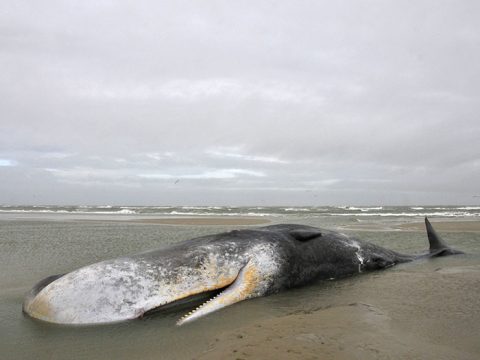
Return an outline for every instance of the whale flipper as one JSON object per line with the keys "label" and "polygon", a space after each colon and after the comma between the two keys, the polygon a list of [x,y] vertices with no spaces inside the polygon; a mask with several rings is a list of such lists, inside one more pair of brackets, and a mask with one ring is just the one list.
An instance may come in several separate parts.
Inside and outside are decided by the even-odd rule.
{"label": "whale flipper", "polygon": [[463,252],[450,248],[444,241],[437,233],[429,221],[427,217],[425,217],[425,221],[426,229],[430,246],[430,256],[433,257],[443,256],[450,255],[459,254],[463,254]]}
{"label": "whale flipper", "polygon": [[258,295],[256,291],[260,283],[260,275],[257,266],[250,260],[240,271],[235,281],[219,294],[201,305],[194,310],[190,312],[177,321],[177,325],[181,325],[218,310],[222,308]]}

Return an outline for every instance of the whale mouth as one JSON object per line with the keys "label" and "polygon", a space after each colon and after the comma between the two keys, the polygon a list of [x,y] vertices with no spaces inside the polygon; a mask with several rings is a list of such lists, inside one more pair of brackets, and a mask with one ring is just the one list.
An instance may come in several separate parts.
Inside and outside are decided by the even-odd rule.
{"label": "whale mouth", "polygon": [[[259,267],[251,261],[248,261],[239,271],[235,279],[231,282],[223,283],[223,285],[209,291],[198,292],[192,296],[186,296],[178,302],[178,300],[164,305],[168,305],[171,309],[175,304],[187,304],[192,305],[192,300],[199,300],[198,295],[200,295],[200,300],[209,299],[202,302],[192,310],[179,319],[175,324],[180,326],[232,304],[251,298],[259,284]],[[161,306],[155,309],[167,308]]]}
{"label": "whale mouth", "polygon": [[193,310],[197,308],[203,304],[214,298],[225,289],[229,286],[225,286],[225,287],[189,296],[151,309],[144,312],[139,318],[149,317],[158,315],[173,314],[184,312],[188,313]]}

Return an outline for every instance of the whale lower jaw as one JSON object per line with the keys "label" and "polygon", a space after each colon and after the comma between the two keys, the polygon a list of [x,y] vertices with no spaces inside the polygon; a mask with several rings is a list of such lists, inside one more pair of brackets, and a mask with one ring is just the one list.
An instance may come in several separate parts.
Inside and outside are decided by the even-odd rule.
{"label": "whale lower jaw", "polygon": [[260,278],[259,271],[255,265],[251,262],[248,262],[240,271],[235,281],[218,294],[187,314],[177,321],[177,325],[181,325],[189,322],[225,307],[258,295],[255,292],[259,290]]}

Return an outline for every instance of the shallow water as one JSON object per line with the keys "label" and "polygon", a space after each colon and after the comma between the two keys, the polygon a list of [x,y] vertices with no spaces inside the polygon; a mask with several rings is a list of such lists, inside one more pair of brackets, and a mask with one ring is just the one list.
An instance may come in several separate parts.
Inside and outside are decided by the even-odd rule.
{"label": "shallow water", "polygon": [[[456,256],[414,262],[383,271],[356,276],[338,281],[324,282],[270,296],[239,303],[186,326],[176,327],[175,322],[186,310],[176,310],[154,314],[143,319],[110,325],[74,327],[49,324],[34,320],[23,315],[21,309],[24,294],[39,280],[49,275],[67,272],[86,264],[122,255],[140,252],[193,237],[229,230],[240,226],[182,226],[135,224],[127,222],[80,221],[66,217],[35,218],[29,214],[13,220],[0,219],[0,311],[2,318],[0,325],[0,346],[2,359],[133,359],[192,359],[213,347],[217,338],[240,327],[289,314],[310,313],[333,307],[357,303],[363,303],[381,310],[405,337],[397,340],[406,346],[416,344],[409,334],[412,328],[423,334],[429,343],[446,349],[446,354],[455,354],[457,358],[474,358],[480,356],[480,264],[480,233],[444,232],[443,236],[451,246],[465,251],[468,255]],[[373,231],[350,232],[361,238],[398,251],[419,252],[427,248],[425,232],[399,231],[383,231],[381,226]],[[348,217],[304,218],[300,217],[280,220],[344,230],[357,220]],[[380,226],[390,220],[380,218],[368,220]],[[333,324],[318,324],[325,327]]]}

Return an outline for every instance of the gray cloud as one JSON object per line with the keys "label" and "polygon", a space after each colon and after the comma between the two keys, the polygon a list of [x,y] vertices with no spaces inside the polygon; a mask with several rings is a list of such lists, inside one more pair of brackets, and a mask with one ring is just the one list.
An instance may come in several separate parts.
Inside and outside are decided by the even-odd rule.
{"label": "gray cloud", "polygon": [[480,27],[477,16],[480,6],[476,1],[418,1],[414,3],[389,1],[210,2],[206,3],[176,2],[56,2],[12,1],[4,4],[0,17],[0,177],[2,184],[1,203],[180,204],[372,204],[475,203],[480,192],[480,123],[477,118],[480,108]]}

